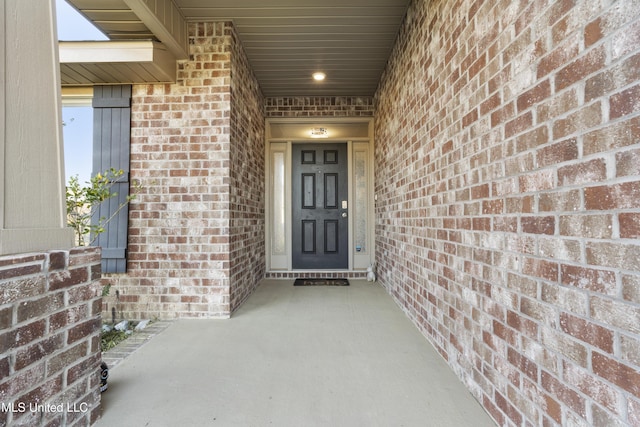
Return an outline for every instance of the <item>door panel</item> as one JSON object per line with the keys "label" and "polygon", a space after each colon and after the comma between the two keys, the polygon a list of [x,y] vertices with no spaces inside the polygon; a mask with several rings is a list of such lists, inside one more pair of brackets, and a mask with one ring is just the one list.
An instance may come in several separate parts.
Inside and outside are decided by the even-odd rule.
{"label": "door panel", "polygon": [[292,149],[292,263],[294,269],[339,269],[348,268],[348,222],[346,205],[348,188],[347,143],[329,143],[327,144],[293,144]]}
{"label": "door panel", "polygon": [[302,253],[315,254],[316,252],[316,220],[303,220],[302,223]]}
{"label": "door panel", "polygon": [[316,184],[315,174],[302,173],[302,178],[302,187],[301,185],[302,193],[301,197],[302,203],[302,209],[316,209]]}
{"label": "door panel", "polygon": [[337,253],[339,245],[339,225],[338,220],[325,220],[324,228],[325,232],[324,240],[325,244],[325,253]]}
{"label": "door panel", "polygon": [[339,179],[338,174],[332,173],[328,173],[324,175],[324,181],[325,203],[324,205],[325,209],[338,209],[338,187]]}

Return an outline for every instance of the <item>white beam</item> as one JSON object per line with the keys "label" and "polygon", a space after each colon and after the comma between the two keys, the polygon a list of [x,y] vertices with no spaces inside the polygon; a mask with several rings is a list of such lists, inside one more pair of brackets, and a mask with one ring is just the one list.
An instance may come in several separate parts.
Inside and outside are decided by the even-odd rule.
{"label": "white beam", "polygon": [[188,44],[187,27],[186,22],[179,8],[174,4],[172,0],[124,0],[124,2],[138,17],[144,24],[173,54],[178,59],[188,59]]}
{"label": "white beam", "polygon": [[[95,84],[112,84],[116,83],[129,84],[138,84],[164,82],[175,82],[176,76],[176,58],[163,44],[148,40],[130,40],[126,41],[95,41],[59,42],[60,63],[64,66],[62,72],[64,85],[66,72],[70,69],[77,70],[80,75],[84,66],[108,66],[110,70],[117,69],[118,73],[112,81],[91,81]],[[143,74],[137,72],[136,66],[142,67],[147,73]],[[79,83],[86,84],[90,82],[83,81]]]}

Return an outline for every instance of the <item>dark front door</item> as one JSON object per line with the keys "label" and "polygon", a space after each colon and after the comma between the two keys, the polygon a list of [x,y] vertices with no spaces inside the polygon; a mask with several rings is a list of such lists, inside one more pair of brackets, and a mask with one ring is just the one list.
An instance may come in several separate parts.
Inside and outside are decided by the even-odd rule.
{"label": "dark front door", "polygon": [[348,240],[347,195],[348,191],[347,178],[347,143],[328,143],[326,144],[293,144],[292,151],[292,214],[293,220],[292,241],[292,263],[294,269],[339,269],[348,268]]}

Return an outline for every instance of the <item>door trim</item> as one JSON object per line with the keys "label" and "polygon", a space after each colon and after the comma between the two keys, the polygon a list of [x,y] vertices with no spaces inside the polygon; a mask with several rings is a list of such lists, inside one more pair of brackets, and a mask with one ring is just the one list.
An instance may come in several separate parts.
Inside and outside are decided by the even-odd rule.
{"label": "door trim", "polygon": [[[348,240],[349,268],[335,271],[364,271],[374,261],[375,253],[374,226],[374,181],[373,158],[374,160],[373,118],[354,118],[306,119],[266,119],[265,170],[265,234],[266,268],[267,272],[290,272],[311,270],[292,270],[291,244],[292,240],[291,177],[292,170],[291,157],[293,143],[326,143],[347,142],[348,172],[348,199],[349,209]],[[310,137],[310,129],[322,126],[329,130],[329,138],[315,139]],[[356,156],[359,162],[358,184],[356,189],[355,169],[354,164]],[[362,160],[366,160],[366,170],[362,176]],[[359,232],[353,232],[358,218]],[[356,210],[355,199],[359,201],[360,211]],[[356,238],[367,243],[355,243]],[[327,272],[334,270],[321,270]]]}

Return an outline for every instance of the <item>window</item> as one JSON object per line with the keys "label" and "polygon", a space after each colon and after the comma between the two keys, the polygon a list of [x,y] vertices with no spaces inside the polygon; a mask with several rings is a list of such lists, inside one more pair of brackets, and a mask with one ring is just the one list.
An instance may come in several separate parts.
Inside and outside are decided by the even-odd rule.
{"label": "window", "polygon": [[62,107],[65,174],[65,181],[68,182],[70,177],[77,175],[80,183],[85,183],[90,179],[92,172],[93,144],[92,140],[93,136],[93,109],[91,105],[93,92],[91,89],[87,96],[81,97],[63,94]]}

